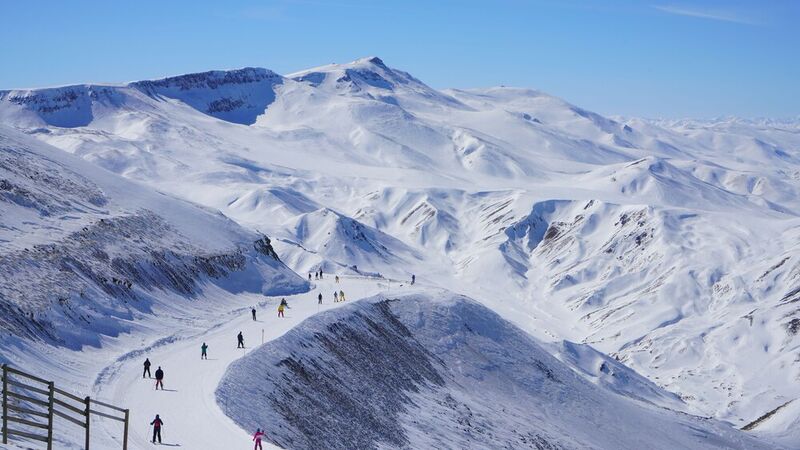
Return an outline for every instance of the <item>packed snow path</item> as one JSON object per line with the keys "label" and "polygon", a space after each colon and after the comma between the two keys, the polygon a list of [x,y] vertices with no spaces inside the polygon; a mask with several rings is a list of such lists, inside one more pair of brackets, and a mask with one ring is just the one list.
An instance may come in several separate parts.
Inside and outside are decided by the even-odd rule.
{"label": "packed snow path", "polygon": [[[340,306],[358,299],[401,286],[394,281],[388,287],[386,282],[373,279],[343,277],[340,284],[336,284],[333,275],[326,275],[307,293],[285,297],[291,307],[285,311],[285,318],[277,318],[277,307],[282,297],[256,298],[253,302],[261,300],[257,308],[257,322],[252,320],[249,307],[234,317],[221,317],[222,321],[205,332],[192,337],[161,344],[134,358],[126,354],[109,366],[109,371],[95,388],[95,396],[130,409],[130,423],[129,448],[136,449],[151,447],[152,429],[150,423],[158,413],[164,422],[162,433],[162,445],[205,450],[244,448],[252,448],[252,435],[255,430],[243,430],[225,415],[223,408],[216,404],[214,393],[228,366],[234,361],[261,344],[263,329],[265,343],[279,337],[307,318],[319,312]],[[163,391],[154,389],[155,379],[142,378],[143,362],[146,357],[152,362],[151,373],[161,366],[165,373]],[[121,433],[118,424],[98,421],[95,428],[117,441]],[[333,303],[333,292],[342,289],[345,293],[347,302]],[[246,349],[237,349],[237,333],[243,331]],[[208,346],[208,360],[200,360],[200,348],[204,341]],[[318,305],[317,299],[319,293],[323,293],[323,305]],[[263,448],[277,448],[265,442]],[[263,424],[268,435],[270,424]]]}

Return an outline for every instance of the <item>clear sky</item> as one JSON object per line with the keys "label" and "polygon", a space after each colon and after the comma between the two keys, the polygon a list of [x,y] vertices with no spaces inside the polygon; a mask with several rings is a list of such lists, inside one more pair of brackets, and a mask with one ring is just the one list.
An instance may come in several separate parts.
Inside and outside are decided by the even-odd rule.
{"label": "clear sky", "polygon": [[655,0],[416,0],[394,1],[366,0],[158,1],[0,0],[0,89],[94,82],[121,82],[213,69],[258,66],[285,73],[332,62],[346,62],[366,55],[378,55],[390,66],[408,71],[435,88],[504,85],[537,88],[599,113],[656,117],[712,117],[734,115],[749,117],[800,117],[800,0],[715,1]]}

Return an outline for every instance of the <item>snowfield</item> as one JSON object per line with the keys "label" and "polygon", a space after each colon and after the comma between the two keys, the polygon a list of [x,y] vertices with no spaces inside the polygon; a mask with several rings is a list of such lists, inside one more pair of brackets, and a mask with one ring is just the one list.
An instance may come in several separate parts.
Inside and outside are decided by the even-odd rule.
{"label": "snowfield", "polygon": [[[605,117],[539,91],[508,87],[438,90],[374,57],[283,75],[259,68],[207,72],[117,85],[84,85],[0,92],[0,360],[43,373],[75,390],[130,404],[139,421],[161,407],[173,444],[196,445],[246,437],[239,425],[263,424],[275,442],[309,444],[283,414],[246,405],[225,417],[212,396],[234,353],[200,366],[210,372],[198,378],[169,369],[186,387],[154,397],[134,376],[142,355],[152,350],[179,368],[196,356],[197,339],[214,339],[211,354],[231,336],[226,323],[253,304],[273,305],[275,295],[307,295],[307,274],[319,268],[353,278],[359,297],[373,295],[377,287],[362,279],[407,280],[415,273],[438,305],[453,313],[442,292],[463,294],[500,315],[490,323],[515,336],[518,351],[572,377],[588,397],[634,411],[611,435],[648,426],[658,416],[672,424],[659,430],[682,438],[687,448],[699,445],[687,430],[708,436],[707,446],[753,446],[725,422],[775,447],[800,448],[798,332],[800,328],[800,120],[656,120]],[[415,424],[406,416],[380,445],[479,446],[481,436],[459,434],[449,402],[433,405],[414,396],[415,404],[442,413]],[[622,445],[542,428],[574,426],[576,417],[531,416],[518,407],[492,424],[503,442],[520,444],[509,428],[525,429],[558,447],[617,448]],[[316,311],[311,307],[265,336],[288,344],[269,344],[233,367],[281,354],[331,318],[367,313],[374,300],[314,319],[279,340],[279,336]],[[483,415],[486,401],[462,389],[453,358],[435,370],[443,384],[414,382],[419,392],[452,395]],[[193,420],[175,420],[169,395],[193,405]],[[188,431],[196,420],[217,420],[226,432]],[[419,345],[446,361],[447,352],[430,342]],[[703,421],[660,411],[660,407],[717,420]],[[286,427],[277,432],[261,421],[267,416]],[[448,431],[437,437],[426,428],[435,422]],[[530,402],[552,401],[524,388]],[[146,428],[138,424],[133,437],[141,444]],[[251,369],[226,375],[254,379]],[[319,361],[333,357],[317,348]],[[499,370],[500,359],[483,368]],[[65,429],[61,445],[73,439]],[[521,356],[502,362],[523,364]]]}

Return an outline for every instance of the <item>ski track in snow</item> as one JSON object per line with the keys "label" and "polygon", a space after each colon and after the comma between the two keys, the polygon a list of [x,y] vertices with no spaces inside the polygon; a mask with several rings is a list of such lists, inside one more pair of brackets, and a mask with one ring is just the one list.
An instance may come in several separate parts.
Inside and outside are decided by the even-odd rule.
{"label": "ski track in snow", "polygon": [[[188,335],[182,335],[181,330],[170,336],[160,339],[149,347],[123,354],[103,370],[95,382],[93,395],[106,401],[129,408],[131,425],[129,439],[130,449],[149,448],[152,434],[149,424],[158,413],[163,420],[162,438],[164,446],[214,450],[248,447],[253,434],[236,425],[216,402],[214,393],[222,377],[230,364],[261,345],[261,332],[263,328],[266,343],[279,337],[310,316],[386,290],[386,282],[368,278],[344,277],[339,285],[335,283],[332,275],[326,275],[310,292],[286,297],[290,307],[283,318],[277,318],[277,306],[281,297],[271,297],[258,303],[257,323],[252,321],[249,306],[242,306],[225,315],[224,320],[201,332],[191,329]],[[104,449],[119,445],[117,440],[121,435],[121,429],[115,422],[93,421],[94,429],[103,431],[97,438]],[[160,365],[165,372],[164,391],[154,391],[155,379],[142,379],[142,363],[146,357],[153,363],[151,373]],[[334,288],[344,290],[347,302],[333,303]],[[246,349],[237,349],[236,336],[240,330],[244,333]],[[200,360],[200,346],[204,341],[209,345],[208,360]],[[323,292],[323,305],[317,305],[317,294]],[[255,302],[258,297],[247,296],[244,300]],[[277,448],[265,442],[263,448]],[[269,434],[269,424],[264,424],[265,429]]]}

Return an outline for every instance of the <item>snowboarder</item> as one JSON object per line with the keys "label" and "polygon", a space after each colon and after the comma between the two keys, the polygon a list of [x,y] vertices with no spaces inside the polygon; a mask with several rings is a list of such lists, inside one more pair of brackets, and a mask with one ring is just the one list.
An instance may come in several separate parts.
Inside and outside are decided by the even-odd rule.
{"label": "snowboarder", "polygon": [[256,321],[256,310],[254,306],[251,311],[252,316],[252,320],[255,321]]}
{"label": "snowboarder", "polygon": [[411,279],[411,285],[414,285],[415,283],[415,276],[416,275],[412,274]]}
{"label": "snowboarder", "polygon": [[208,345],[204,342],[201,347],[201,359],[206,359],[207,361],[207,353]]}
{"label": "snowboarder", "polygon": [[150,364],[149,358],[146,358],[144,365],[143,378],[145,378],[145,374],[148,378],[152,378],[150,370],[151,362]]}
{"label": "snowboarder", "polygon": [[238,343],[237,348],[245,348],[244,341],[243,333],[240,331],[237,336],[237,339]]}
{"label": "snowboarder", "polygon": [[341,289],[339,292],[339,300],[340,302],[344,302],[345,300],[345,295],[343,291]]}
{"label": "snowboarder", "polygon": [[153,420],[150,425],[153,426],[153,435],[152,442],[155,444],[157,438],[160,445],[161,443],[161,429],[163,422],[157,413],[154,420]]}
{"label": "snowboarder", "polygon": [[156,382],[155,387],[157,391],[160,385],[162,391],[164,388],[163,383],[164,373],[160,366],[159,366],[155,373]]}
{"label": "snowboarder", "polygon": [[338,284],[339,284],[340,280],[339,276],[337,274],[335,277],[335,283]]}
{"label": "snowboarder", "polygon": [[322,304],[323,302],[323,296],[320,292],[318,295],[318,304]]}
{"label": "snowboarder", "polygon": [[253,439],[254,443],[255,441],[254,450],[262,450],[262,439],[265,435],[265,433],[261,431],[259,427],[254,435]]}

